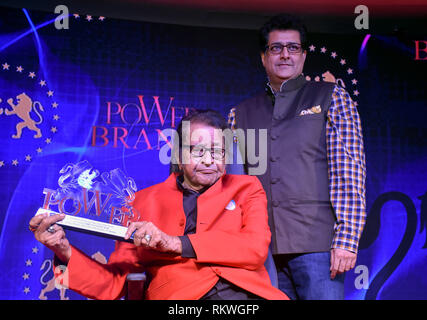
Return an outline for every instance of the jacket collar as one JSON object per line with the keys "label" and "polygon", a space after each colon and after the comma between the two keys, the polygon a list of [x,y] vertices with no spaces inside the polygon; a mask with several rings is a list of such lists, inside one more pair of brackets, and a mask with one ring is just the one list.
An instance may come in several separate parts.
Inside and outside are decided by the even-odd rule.
{"label": "jacket collar", "polygon": [[280,90],[279,92],[275,92],[268,81],[266,84],[265,89],[268,95],[272,96],[270,97],[274,97],[279,93],[283,93],[293,91],[299,89],[307,82],[302,74],[301,73],[298,77],[285,81],[281,84]]}
{"label": "jacket collar", "polygon": [[[202,189],[203,191],[198,193],[201,193],[200,197],[204,196],[208,196],[212,194],[214,194],[221,191],[222,189],[223,179],[226,174],[226,172],[224,172],[224,173],[212,186]],[[183,192],[182,187],[181,189],[182,185],[177,184],[180,173],[174,172],[164,181],[166,187],[175,191]]]}

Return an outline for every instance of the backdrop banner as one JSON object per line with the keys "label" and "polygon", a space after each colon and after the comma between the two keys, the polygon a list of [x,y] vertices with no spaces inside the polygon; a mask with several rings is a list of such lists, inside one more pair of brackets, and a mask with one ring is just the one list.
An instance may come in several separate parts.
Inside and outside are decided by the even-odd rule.
{"label": "backdrop banner", "polygon": [[[141,189],[163,181],[169,175],[169,164],[162,162],[158,154],[168,151],[169,138],[164,129],[175,129],[181,118],[192,109],[216,109],[226,117],[229,110],[243,100],[263,90],[266,79],[258,51],[257,31],[251,30],[194,27],[120,20],[104,17],[70,14],[68,29],[56,29],[55,24],[56,14],[22,9],[0,8],[0,254],[0,299],[86,299],[80,295],[55,284],[53,277],[52,252],[36,241],[27,224],[45,199],[44,188],[57,189],[60,170],[68,163],[78,163],[85,160],[103,173],[118,168],[134,180],[137,188]],[[427,214],[427,142],[426,100],[425,80],[427,60],[418,59],[415,42],[419,38],[371,35],[368,42],[365,34],[354,36],[319,34],[312,30],[304,74],[308,80],[335,82],[344,87],[356,102],[362,120],[367,162],[367,198],[368,220],[361,242],[356,268],[348,272],[346,278],[346,299],[427,299],[427,245],[426,236]],[[114,247],[114,240],[74,231],[66,231],[70,242],[101,263],[106,263]]]}

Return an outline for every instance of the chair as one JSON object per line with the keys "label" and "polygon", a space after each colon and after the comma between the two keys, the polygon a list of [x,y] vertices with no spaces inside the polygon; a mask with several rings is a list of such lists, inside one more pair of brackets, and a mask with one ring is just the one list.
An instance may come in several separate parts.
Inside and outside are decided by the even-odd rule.
{"label": "chair", "polygon": [[[126,291],[125,300],[144,300],[145,296],[145,290],[148,284],[148,281],[145,273],[131,273],[127,275],[126,282]],[[273,286],[278,287],[278,282],[276,269],[272,255],[270,250],[269,250],[267,259],[265,263],[265,266],[270,277],[271,282]]]}
{"label": "chair", "polygon": [[125,300],[143,300],[145,297],[145,290],[146,286],[147,278],[145,273],[131,273],[127,275],[126,280],[126,290]]}

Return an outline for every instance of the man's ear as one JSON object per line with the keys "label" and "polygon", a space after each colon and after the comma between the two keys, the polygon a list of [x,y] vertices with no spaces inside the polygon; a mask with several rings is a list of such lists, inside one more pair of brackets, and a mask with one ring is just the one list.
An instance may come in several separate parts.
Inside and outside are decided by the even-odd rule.
{"label": "man's ear", "polygon": [[263,52],[261,52],[260,55],[262,63],[265,69],[265,53]]}
{"label": "man's ear", "polygon": [[175,150],[173,150],[173,153],[171,157],[170,173],[177,172],[182,172],[182,166],[179,155],[179,151]]}

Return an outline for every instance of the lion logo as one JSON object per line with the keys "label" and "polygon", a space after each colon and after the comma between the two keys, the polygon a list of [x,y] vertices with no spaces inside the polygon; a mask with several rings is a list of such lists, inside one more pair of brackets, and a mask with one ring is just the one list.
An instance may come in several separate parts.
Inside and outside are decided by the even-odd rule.
{"label": "lion logo", "polygon": [[69,297],[66,297],[66,290],[67,290],[66,286],[63,286],[55,282],[55,277],[53,276],[47,281],[44,280],[44,279],[48,273],[52,270],[52,261],[48,259],[43,262],[43,263],[40,269],[41,270],[46,269],[40,278],[40,282],[41,284],[46,286],[46,287],[42,289],[39,295],[39,299],[42,300],[47,300],[48,298],[45,294],[54,290],[57,289],[60,291],[60,299],[63,300],[69,300]]}
{"label": "lion logo", "polygon": [[[24,128],[28,128],[28,129],[36,132],[33,138],[41,138],[42,136],[41,130],[36,126],[42,123],[43,118],[40,112],[44,112],[43,107],[39,101],[32,102],[32,100],[26,93],[22,93],[16,96],[18,103],[15,105],[12,98],[9,98],[7,101],[12,108],[12,110],[4,109],[5,114],[8,116],[12,115],[16,115],[23,121],[18,123],[16,126],[16,134],[12,135],[12,138],[16,139],[20,139]],[[31,111],[34,111],[39,118],[39,121],[33,120],[30,115]]]}
{"label": "lion logo", "polygon": [[[58,288],[60,295],[60,300],[69,300],[69,297],[66,296],[66,290],[69,288],[65,285],[62,285],[55,281],[55,276],[52,276],[49,280],[45,281],[44,277],[45,278],[49,273],[53,269],[52,260],[46,259],[41,266],[40,270],[46,269],[40,278],[40,283],[45,286],[41,291],[39,295],[39,300],[47,300],[48,298],[46,295],[46,293],[53,291]],[[105,256],[99,251],[98,251],[92,255],[91,258],[98,262],[102,264],[106,264],[107,260]]]}

